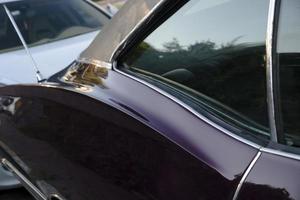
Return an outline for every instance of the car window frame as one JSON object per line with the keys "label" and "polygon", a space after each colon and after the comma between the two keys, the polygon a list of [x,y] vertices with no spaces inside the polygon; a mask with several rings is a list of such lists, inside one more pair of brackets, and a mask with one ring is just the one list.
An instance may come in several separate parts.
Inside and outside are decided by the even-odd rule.
{"label": "car window frame", "polygon": [[[269,121],[275,129],[270,132],[271,136],[267,143],[259,141],[256,142],[237,135],[233,133],[225,126],[221,126],[199,113],[189,106],[172,95],[151,84],[140,78],[127,73],[119,69],[120,65],[119,61],[133,46],[142,40],[143,36],[153,31],[153,27],[155,27],[170,16],[178,4],[178,0],[176,2],[172,2],[169,0],[160,0],[158,4],[151,10],[144,17],[122,40],[114,49],[105,64],[112,70],[122,75],[148,87],[154,90],[180,105],[199,118],[199,119],[204,121],[233,138],[245,144],[260,150],[262,152],[271,153],[275,155],[282,156],[294,159],[300,160],[300,149],[281,144],[279,143],[278,138],[282,137],[281,133],[277,131],[280,129],[278,121],[281,115],[280,110],[280,102],[274,100],[274,94],[278,95],[278,82],[274,83],[274,77],[278,71],[278,66],[274,65],[274,47],[277,42],[274,36],[276,36],[278,29],[278,24],[276,22],[279,18],[281,0],[270,0],[268,15],[267,37],[266,42],[267,47],[266,58],[268,60],[267,83],[268,107]],[[173,8],[167,10],[162,8],[170,3],[169,7]],[[164,18],[160,16],[161,12],[164,12]],[[157,21],[155,17],[160,18]]]}
{"label": "car window frame", "polygon": [[[169,0],[161,0],[144,18],[141,22],[137,24],[135,28],[131,31],[119,45],[115,50],[111,56],[110,61],[112,64],[112,70],[113,70],[139,82],[155,90],[179,104],[184,107],[191,112],[214,127],[220,128],[220,125],[222,131],[239,140],[249,145],[259,148],[268,145],[270,138],[256,137],[245,137],[238,134],[237,127],[234,127],[224,121],[220,123],[221,119],[217,120],[216,117],[209,113],[201,113],[180,99],[155,85],[148,82],[140,77],[131,74],[122,70],[122,64],[120,64],[120,60],[135,46],[141,42],[141,41],[158,27],[182,7],[187,1],[183,3],[183,1],[172,2]],[[271,2],[276,0],[270,0],[270,8],[271,6]],[[269,131],[269,137],[273,134]],[[167,5],[171,2],[174,5]],[[161,9],[161,7],[168,7],[168,9],[164,8]],[[266,12],[270,13],[270,9]],[[267,37],[266,42],[267,44]]]}

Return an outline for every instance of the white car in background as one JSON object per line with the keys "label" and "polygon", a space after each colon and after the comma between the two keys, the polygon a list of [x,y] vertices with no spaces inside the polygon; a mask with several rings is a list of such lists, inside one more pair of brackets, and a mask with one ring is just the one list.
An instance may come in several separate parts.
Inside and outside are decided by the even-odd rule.
{"label": "white car in background", "polygon": [[48,77],[68,66],[92,41],[104,25],[108,22],[111,17],[109,13],[94,3],[88,0],[0,0],[0,83],[4,84],[25,83],[34,83]]}
{"label": "white car in background", "polygon": [[[3,85],[21,83],[35,83],[43,80],[66,67],[74,61],[85,48],[90,44],[101,29],[110,19],[111,15],[97,5],[88,0],[0,0],[0,86]],[[0,167],[0,191],[20,186],[19,181],[14,178],[9,172]],[[0,98],[1,105],[10,98]]]}

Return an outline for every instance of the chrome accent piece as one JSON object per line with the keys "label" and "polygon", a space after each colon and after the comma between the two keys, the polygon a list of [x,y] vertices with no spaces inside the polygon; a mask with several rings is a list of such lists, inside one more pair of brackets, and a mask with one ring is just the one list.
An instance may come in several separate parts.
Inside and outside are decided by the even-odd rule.
{"label": "chrome accent piece", "polygon": [[276,0],[270,0],[268,19],[267,33],[266,44],[266,62],[267,93],[268,105],[269,119],[271,134],[271,140],[275,142],[278,142],[277,131],[275,113],[274,89],[273,86],[274,86],[273,73],[273,42],[275,18]]}
{"label": "chrome accent piece", "polygon": [[153,85],[152,85],[145,81],[133,76],[123,72],[116,68],[117,63],[116,60],[113,64],[113,69],[117,72],[123,75],[140,83],[152,89],[170,99],[178,104],[190,112],[203,121],[207,123],[220,131],[233,138],[256,149],[260,149],[262,147],[261,146],[253,142],[247,140],[237,135],[232,133],[221,126],[217,124],[198,112],[194,109],[188,105],[178,99],[172,95]]}
{"label": "chrome accent piece", "polygon": [[47,199],[50,200],[65,200],[63,198],[56,194],[54,194],[50,195],[51,196]]}
{"label": "chrome accent piece", "polygon": [[50,200],[66,200],[66,198],[65,198],[51,185],[46,182],[47,181],[42,180],[38,180],[37,182],[36,180],[36,184],[39,189],[40,187],[40,191],[44,193],[48,198]]}
{"label": "chrome accent piece", "polygon": [[261,151],[262,152],[271,154],[280,156],[296,160],[300,160],[300,155],[286,152],[278,150],[276,150],[268,148],[262,148]]}
{"label": "chrome accent piece", "polygon": [[94,59],[84,58],[80,58],[76,60],[77,62],[87,64],[94,65],[101,68],[112,69],[112,65],[113,64],[109,63],[102,61],[101,61]]}
{"label": "chrome accent piece", "polygon": [[240,181],[234,194],[233,199],[233,200],[237,200],[238,196],[243,185],[245,183],[246,179],[254,166],[259,158],[260,158],[261,154],[262,154],[261,151],[258,151],[256,155],[247,168]]}
{"label": "chrome accent piece", "polygon": [[81,91],[87,92],[91,91],[90,87],[97,86],[99,86],[105,88],[104,83],[104,79],[106,79],[108,75],[109,71],[108,70],[109,64],[99,61],[83,59],[76,61],[73,64],[67,71],[61,79],[62,81],[74,84],[76,84]]}
{"label": "chrome accent piece", "polygon": [[17,34],[23,45],[25,50],[31,61],[35,69],[36,73],[37,81],[40,82],[44,80],[42,75],[39,70],[37,64],[34,59],[31,53],[30,52],[25,40],[23,37],[23,36],[18,27],[18,26],[15,21],[11,13],[5,4],[3,6],[8,17],[9,17],[10,21],[12,24]]}
{"label": "chrome accent piece", "polygon": [[162,0],[154,6],[135,26],[127,35],[119,44],[113,52],[111,56],[109,61],[112,63],[117,58],[119,54],[127,45],[129,41],[131,36],[134,35],[135,32],[140,29],[140,28],[148,19],[152,17],[153,14],[168,0]]}
{"label": "chrome accent piece", "polygon": [[22,184],[31,194],[36,200],[47,200],[47,197],[33,184],[15,167],[7,160],[3,158],[1,161],[1,163],[3,166],[3,167],[7,169],[15,175],[16,177]]}
{"label": "chrome accent piece", "polygon": [[4,149],[3,150],[9,154],[9,155],[22,169],[23,170],[27,173],[29,174],[31,171],[29,167],[24,163],[18,155],[7,146],[4,142],[0,140],[0,147]]}

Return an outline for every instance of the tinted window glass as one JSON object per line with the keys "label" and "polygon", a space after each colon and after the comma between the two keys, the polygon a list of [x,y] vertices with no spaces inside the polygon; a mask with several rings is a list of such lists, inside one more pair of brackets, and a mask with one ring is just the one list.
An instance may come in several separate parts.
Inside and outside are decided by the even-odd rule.
{"label": "tinted window glass", "polygon": [[27,1],[22,1],[10,3],[7,6],[16,21],[21,32],[26,41],[30,45],[41,44],[70,37],[100,29],[108,20],[106,16],[98,10],[83,0],[25,0]]}
{"label": "tinted window glass", "polygon": [[3,7],[0,12],[0,37],[4,37],[2,36],[5,35],[5,25],[6,27],[5,13],[3,9]]}
{"label": "tinted window glass", "polygon": [[141,43],[131,51],[123,61],[125,65],[124,69],[131,73],[160,82],[187,94],[183,99],[191,98],[210,112],[226,120],[234,125],[238,125],[248,130],[260,131],[266,135],[268,124],[267,116],[265,62],[265,43],[269,0],[264,0],[191,0],[152,33]]}
{"label": "tinted window glass", "polygon": [[278,43],[277,48],[280,67],[280,90],[283,126],[283,130],[285,134],[285,139],[288,144],[296,146],[300,146],[300,125],[299,121],[300,117],[300,79],[299,81],[300,73],[300,23],[299,19],[300,15],[300,1],[296,0],[283,0],[281,4],[281,8],[279,24],[278,39]]}
{"label": "tinted window glass", "polygon": [[22,46],[21,42],[9,19],[5,12],[4,8],[2,7],[0,7],[0,52],[4,50],[12,49],[14,48],[18,48],[22,47]]}

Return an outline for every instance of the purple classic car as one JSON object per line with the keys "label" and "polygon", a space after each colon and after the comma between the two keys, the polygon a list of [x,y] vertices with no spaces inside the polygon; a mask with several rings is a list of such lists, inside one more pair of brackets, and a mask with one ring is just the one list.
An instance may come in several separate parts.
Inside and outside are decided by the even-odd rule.
{"label": "purple classic car", "polygon": [[300,93],[299,89],[300,59],[300,1],[294,0],[130,0],[102,30],[91,45],[69,66],[43,82],[35,85],[14,85],[1,87],[0,142],[3,168],[13,174],[24,187],[20,190],[7,191],[5,198],[18,192],[29,198],[31,194],[37,200],[226,200],[300,200]]}

